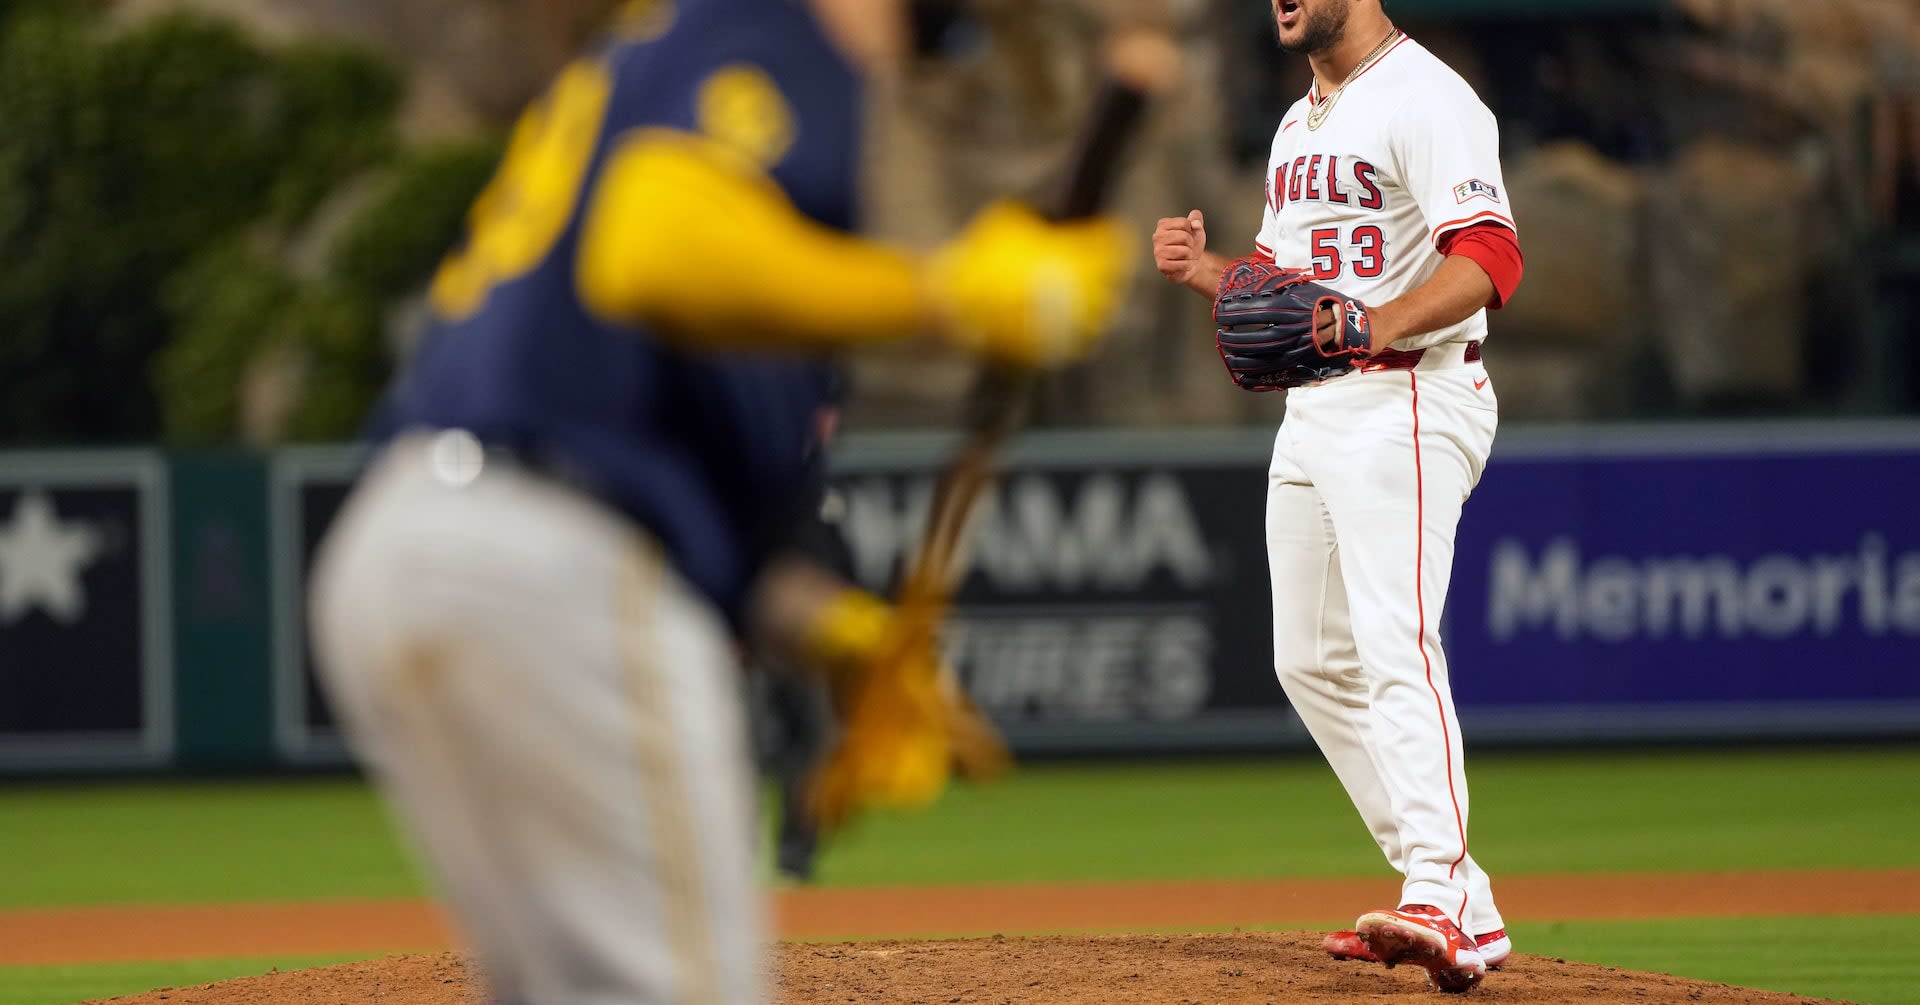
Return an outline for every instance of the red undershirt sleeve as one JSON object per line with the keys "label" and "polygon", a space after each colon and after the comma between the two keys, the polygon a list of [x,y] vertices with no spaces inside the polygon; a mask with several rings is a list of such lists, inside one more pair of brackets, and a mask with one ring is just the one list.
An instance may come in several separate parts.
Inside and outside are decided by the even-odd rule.
{"label": "red undershirt sleeve", "polygon": [[1501,223],[1485,222],[1444,233],[1437,239],[1437,246],[1442,255],[1465,257],[1480,266],[1492,281],[1495,291],[1487,306],[1496,310],[1505,306],[1519,286],[1524,272],[1523,256],[1515,232]]}

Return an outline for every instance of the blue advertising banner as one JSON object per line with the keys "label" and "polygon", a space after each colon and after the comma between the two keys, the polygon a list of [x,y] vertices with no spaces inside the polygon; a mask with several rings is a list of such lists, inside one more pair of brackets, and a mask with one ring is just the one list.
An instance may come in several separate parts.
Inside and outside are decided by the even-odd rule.
{"label": "blue advertising banner", "polygon": [[[1761,424],[1505,430],[1463,516],[1444,631],[1463,726],[1475,744],[1920,736],[1920,426],[1899,423]],[[972,570],[960,594],[948,652],[975,697],[1024,749],[1250,748],[1308,744],[1272,676],[1262,511],[1270,430],[1223,433],[1043,433],[1022,438],[1007,459],[1007,477],[981,504]],[[918,531],[931,481],[930,462],[949,448],[923,437],[849,438],[837,482],[849,505],[845,527],[861,580],[882,590]]]}
{"label": "blue advertising banner", "polygon": [[1724,735],[1851,735],[1920,730],[1920,436],[1910,427],[1763,427],[1688,430],[1683,436],[1638,430],[1580,435],[1506,435],[1463,516],[1445,631],[1463,723],[1476,738],[1684,738]]}

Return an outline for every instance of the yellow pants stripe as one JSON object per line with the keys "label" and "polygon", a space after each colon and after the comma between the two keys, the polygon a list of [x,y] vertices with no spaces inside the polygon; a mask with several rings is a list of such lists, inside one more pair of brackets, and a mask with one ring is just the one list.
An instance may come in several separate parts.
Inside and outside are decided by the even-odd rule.
{"label": "yellow pants stripe", "polygon": [[662,627],[657,616],[663,567],[660,555],[646,544],[634,543],[621,563],[619,640],[623,664],[631,691],[642,803],[650,829],[665,914],[666,931],[675,964],[675,1002],[698,1005],[721,1002],[722,988],[712,931],[713,920],[692,804],[689,796],[678,733],[684,727],[672,713],[673,701],[658,664]]}

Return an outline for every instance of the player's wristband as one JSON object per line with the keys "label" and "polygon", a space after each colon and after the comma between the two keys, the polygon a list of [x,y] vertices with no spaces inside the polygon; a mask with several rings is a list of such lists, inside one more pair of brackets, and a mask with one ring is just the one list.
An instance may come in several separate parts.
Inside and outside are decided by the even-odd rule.
{"label": "player's wristband", "polygon": [[812,664],[832,674],[856,665],[868,658],[885,637],[894,616],[892,607],[872,594],[858,589],[845,589],[829,599],[814,617],[802,640],[803,655]]}

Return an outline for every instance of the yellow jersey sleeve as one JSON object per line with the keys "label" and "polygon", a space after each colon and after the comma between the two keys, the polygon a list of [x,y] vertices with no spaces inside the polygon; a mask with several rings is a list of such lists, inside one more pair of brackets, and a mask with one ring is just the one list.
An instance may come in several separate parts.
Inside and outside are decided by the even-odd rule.
{"label": "yellow jersey sleeve", "polygon": [[736,146],[682,130],[646,127],[618,137],[585,210],[576,263],[576,282],[581,302],[600,318],[652,325],[663,339],[693,347],[828,349],[905,337],[926,328],[933,320],[915,256],[821,225],[802,214],[766,172]]}

